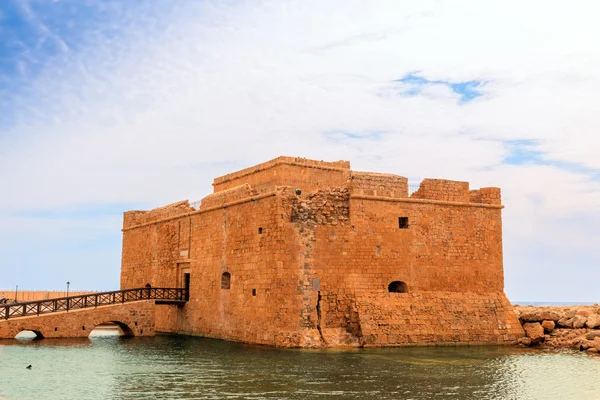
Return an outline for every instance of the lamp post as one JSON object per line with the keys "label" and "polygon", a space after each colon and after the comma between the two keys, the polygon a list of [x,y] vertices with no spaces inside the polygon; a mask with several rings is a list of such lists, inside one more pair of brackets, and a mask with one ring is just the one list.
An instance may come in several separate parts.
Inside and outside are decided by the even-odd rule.
{"label": "lamp post", "polygon": [[19,285],[16,285],[15,296],[14,302],[16,303],[17,302],[18,286]]}
{"label": "lamp post", "polygon": [[69,308],[69,300],[68,295],[69,297],[69,287],[70,283],[68,280],[66,284],[67,285],[67,289],[66,296],[67,297],[66,302],[66,309],[68,312]]}

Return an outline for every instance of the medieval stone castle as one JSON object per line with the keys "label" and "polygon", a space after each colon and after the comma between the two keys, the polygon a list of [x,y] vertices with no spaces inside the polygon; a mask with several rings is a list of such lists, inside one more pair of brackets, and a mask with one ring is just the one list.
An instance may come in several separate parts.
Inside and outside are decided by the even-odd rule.
{"label": "medieval stone castle", "polygon": [[152,287],[189,287],[189,301],[184,305],[163,305],[156,309],[156,330],[160,331],[287,347],[420,345],[424,344],[509,343],[524,335],[504,291],[500,189],[496,188],[470,190],[467,182],[432,179],[423,179],[418,190],[409,196],[407,179],[396,175],[353,171],[347,161],[325,162],[300,158],[281,157],[213,180],[214,193],[204,198],[198,208],[185,201],[148,211],[129,211],[124,214],[121,288]]}

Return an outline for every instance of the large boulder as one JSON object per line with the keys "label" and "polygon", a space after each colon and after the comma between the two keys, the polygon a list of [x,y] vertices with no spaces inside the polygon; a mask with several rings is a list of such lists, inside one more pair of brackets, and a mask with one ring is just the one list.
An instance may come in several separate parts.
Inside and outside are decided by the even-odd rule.
{"label": "large boulder", "polygon": [[573,318],[562,318],[557,321],[557,325],[560,327],[567,328],[573,328]]}
{"label": "large boulder", "polygon": [[557,312],[551,311],[546,311],[548,310],[540,312],[540,316],[541,320],[547,320],[555,322],[559,320],[561,317]]}
{"label": "large boulder", "polygon": [[591,329],[599,328],[600,326],[600,315],[598,314],[591,314],[587,319],[586,323],[586,327],[590,328]]}
{"label": "large boulder", "polygon": [[595,339],[594,337],[593,345],[598,352],[600,352],[600,337],[596,337]]}
{"label": "large boulder", "polygon": [[592,311],[588,309],[581,309],[577,310],[575,315],[578,316],[589,317],[592,313]]}
{"label": "large boulder", "polygon": [[519,319],[523,322],[538,322],[542,321],[541,317],[541,313],[537,310],[532,310],[534,311],[529,310],[531,311],[525,311],[520,314]]}
{"label": "large boulder", "polygon": [[536,322],[532,323],[525,323],[523,326],[527,337],[531,339],[531,345],[538,344],[544,341],[544,329],[540,323]]}
{"label": "large boulder", "polygon": [[551,320],[544,320],[541,324],[545,332],[549,333],[553,331],[555,328],[555,322]]}
{"label": "large boulder", "polygon": [[573,318],[573,323],[572,327],[575,329],[583,328],[585,325],[587,321],[587,317],[580,315],[575,315]]}

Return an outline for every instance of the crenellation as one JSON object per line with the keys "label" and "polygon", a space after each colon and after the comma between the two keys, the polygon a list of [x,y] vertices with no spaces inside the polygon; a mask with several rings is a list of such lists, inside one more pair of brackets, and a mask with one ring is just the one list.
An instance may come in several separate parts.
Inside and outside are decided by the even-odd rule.
{"label": "crenellation", "polygon": [[349,186],[352,193],[358,195],[365,195],[382,197],[403,198],[408,198],[408,179],[400,176],[388,174],[351,171],[351,181]]}
{"label": "crenellation", "polygon": [[411,195],[411,198],[435,200],[454,202],[469,203],[470,199],[469,184],[468,182],[464,182],[439,179],[424,179],[420,184],[419,189]]}

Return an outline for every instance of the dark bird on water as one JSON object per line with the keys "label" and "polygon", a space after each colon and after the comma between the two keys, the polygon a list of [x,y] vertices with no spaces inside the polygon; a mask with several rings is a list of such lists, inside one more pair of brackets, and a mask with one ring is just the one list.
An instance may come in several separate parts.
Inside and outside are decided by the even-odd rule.
{"label": "dark bird on water", "polygon": [[32,369],[32,365],[29,365],[25,368],[28,369]]}

